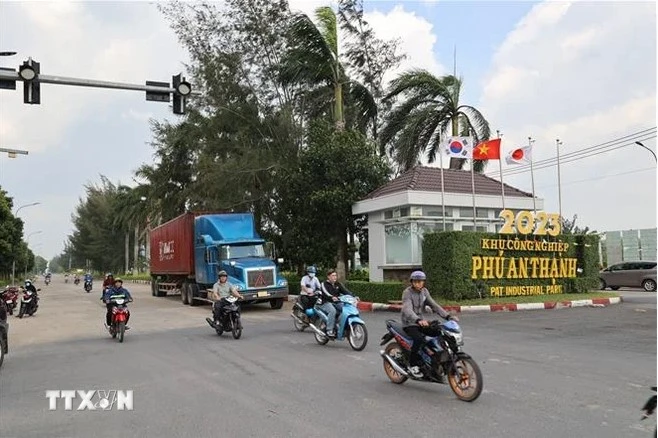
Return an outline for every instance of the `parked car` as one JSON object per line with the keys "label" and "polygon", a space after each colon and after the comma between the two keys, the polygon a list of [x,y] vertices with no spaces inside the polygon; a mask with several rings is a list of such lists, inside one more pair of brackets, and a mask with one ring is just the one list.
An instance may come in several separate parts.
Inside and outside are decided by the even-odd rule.
{"label": "parked car", "polygon": [[599,272],[600,289],[603,290],[609,287],[613,290],[617,290],[621,287],[640,287],[649,292],[656,292],[657,278],[657,262],[643,261],[617,263]]}
{"label": "parked car", "polygon": [[6,305],[4,302],[0,302],[0,367],[1,367],[5,356],[8,352],[8,332],[9,328],[8,319],[8,313]]}

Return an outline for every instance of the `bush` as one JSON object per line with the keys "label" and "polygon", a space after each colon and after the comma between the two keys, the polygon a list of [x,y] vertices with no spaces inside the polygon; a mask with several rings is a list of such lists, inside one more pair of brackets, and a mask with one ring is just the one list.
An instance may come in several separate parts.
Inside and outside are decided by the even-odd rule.
{"label": "bush", "polygon": [[391,300],[401,300],[403,290],[406,288],[406,284],[399,282],[385,282],[381,283],[377,282],[359,281],[353,281],[351,280],[347,282],[346,287],[363,301],[371,302],[386,303]]}
{"label": "bush", "polygon": [[[559,241],[570,244],[568,250],[560,254],[549,252],[533,252],[514,250],[503,251],[482,249],[480,245],[483,238],[509,240],[539,240],[539,236],[524,237],[513,235],[509,236],[489,233],[451,231],[426,234],[423,243],[423,267],[428,277],[427,288],[440,297],[453,300],[471,299],[490,296],[490,290],[492,286],[549,285],[562,285],[562,293],[584,293],[596,287],[598,275],[598,235],[561,235],[556,238],[544,237],[549,241]],[[575,278],[554,278],[517,279],[505,278],[481,279],[472,280],[472,257],[476,255],[510,258],[529,257],[537,256],[577,258],[577,269],[582,269]]]}
{"label": "bush", "polygon": [[360,269],[349,273],[349,281],[369,281],[369,273],[368,269]]}

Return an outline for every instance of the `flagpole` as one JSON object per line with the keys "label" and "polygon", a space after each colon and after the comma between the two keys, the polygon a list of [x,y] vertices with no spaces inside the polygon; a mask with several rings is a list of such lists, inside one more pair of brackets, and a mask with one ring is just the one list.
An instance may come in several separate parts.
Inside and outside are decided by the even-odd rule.
{"label": "flagpole", "polygon": [[446,231],[445,208],[445,202],[444,193],[445,195],[444,186],[444,176],[443,161],[442,157],[444,152],[443,146],[440,151],[440,167],[441,189],[441,193],[442,215],[442,219],[443,231]]}
{"label": "flagpole", "polygon": [[561,185],[560,162],[560,147],[563,143],[558,139],[556,139],[557,161],[558,186],[559,213],[560,222],[562,219],[562,208]]}
{"label": "flagpole", "polygon": [[[501,182],[502,207],[503,210],[505,210],[505,192],[503,180],[502,163],[502,153],[501,153],[498,161],[499,161],[500,178]],[[500,139],[502,135],[501,135],[499,130],[496,130],[498,140],[499,139]]]}
{"label": "flagpole", "polygon": [[474,159],[472,155],[471,160],[471,180],[472,184],[473,202],[473,212],[474,230],[472,231],[477,231],[476,210],[476,204],[475,189],[474,168]]}
{"label": "flagpole", "polygon": [[[532,191],[533,205],[533,209],[536,216],[537,211],[536,204],[535,190],[534,177],[534,169],[533,165],[534,159],[534,153],[531,153],[530,165],[531,173]],[[535,140],[534,140],[530,137],[528,137],[528,144],[529,148],[530,148],[532,144]]]}

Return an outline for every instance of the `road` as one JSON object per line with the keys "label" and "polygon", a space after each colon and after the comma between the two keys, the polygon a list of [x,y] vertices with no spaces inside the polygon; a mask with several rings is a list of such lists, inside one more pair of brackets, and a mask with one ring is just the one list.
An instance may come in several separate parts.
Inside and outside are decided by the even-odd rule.
{"label": "road", "polygon": [[[204,321],[210,306],[192,307],[180,305],[179,298],[153,298],[147,286],[128,285],[135,296],[129,330],[122,345],[111,339],[101,326],[104,309],[98,300],[99,290],[88,294],[57,279],[42,293],[41,307],[34,318],[10,319],[11,350],[0,373],[0,435],[4,437],[103,437],[108,436],[145,437],[424,437],[449,436],[476,437],[649,437],[656,420],[640,424],[640,407],[652,393],[648,387],[656,384],[656,295],[630,292],[624,304],[609,307],[461,315],[467,351],[481,364],[486,389],[475,403],[458,402],[447,386],[409,382],[399,386],[390,383],[383,373],[378,341],[384,331],[386,319],[399,317],[392,313],[363,313],[371,339],[365,351],[353,352],[345,342],[318,346],[311,334],[294,332],[288,306],[276,311],[263,304],[243,310],[245,331],[241,340],[217,336]],[[73,411],[64,411],[61,400],[56,411],[49,410],[45,390],[133,389],[134,411],[75,411],[80,399],[74,400]]]}

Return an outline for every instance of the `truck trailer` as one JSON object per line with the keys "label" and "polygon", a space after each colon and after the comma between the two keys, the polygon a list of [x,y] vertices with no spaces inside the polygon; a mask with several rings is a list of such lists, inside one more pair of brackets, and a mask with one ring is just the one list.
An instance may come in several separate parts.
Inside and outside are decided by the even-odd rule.
{"label": "truck trailer", "polygon": [[160,297],[170,294],[180,294],[182,303],[194,306],[209,301],[209,291],[218,278],[217,273],[222,270],[227,272],[229,282],[236,287],[244,297],[246,303],[256,303],[268,301],[274,310],[282,307],[284,299],[288,294],[288,285],[286,280],[280,273],[276,263],[274,245],[260,237],[255,229],[254,216],[250,213],[208,214],[187,212],[151,230],[150,235],[150,267],[152,295]]}

